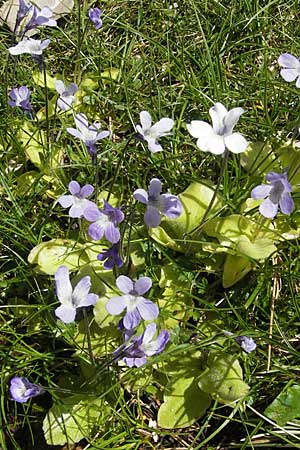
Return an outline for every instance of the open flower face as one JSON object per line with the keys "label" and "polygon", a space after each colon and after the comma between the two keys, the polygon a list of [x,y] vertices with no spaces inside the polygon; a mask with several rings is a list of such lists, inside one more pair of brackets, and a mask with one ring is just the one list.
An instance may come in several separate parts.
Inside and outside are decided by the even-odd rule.
{"label": "open flower face", "polygon": [[140,114],[140,120],[141,124],[136,125],[139,137],[143,140],[147,142],[149,151],[153,153],[159,152],[163,150],[161,145],[157,142],[161,137],[166,136],[171,134],[170,132],[174,125],[174,121],[169,118],[163,118],[158,122],[152,125],[152,119],[150,114],[146,111],[142,111]]}
{"label": "open flower face", "polygon": [[71,108],[72,104],[75,100],[75,98],[74,94],[78,91],[78,87],[76,83],[70,83],[67,88],[63,82],[64,81],[58,80],[57,79],[55,86],[56,90],[59,94],[60,95],[57,101],[57,107],[63,111],[67,111]]}
{"label": "open flower face", "polygon": [[42,387],[32,383],[25,377],[12,377],[10,384],[10,393],[12,398],[19,403],[23,403],[34,397],[44,393],[44,389]]}
{"label": "open flower face", "polygon": [[64,195],[60,197],[57,201],[62,207],[66,208],[70,208],[69,212],[69,216],[73,218],[80,218],[85,217],[85,210],[89,207],[96,207],[96,205],[91,201],[86,198],[93,194],[94,188],[90,184],[85,185],[81,188],[79,183],[74,180],[69,183],[69,190],[72,195]]}
{"label": "open flower face", "polygon": [[93,157],[96,153],[96,141],[100,140],[109,136],[109,131],[99,131],[100,126],[96,121],[91,125],[89,125],[86,115],[81,113],[75,115],[75,123],[77,128],[67,128],[67,131],[73,136],[78,138],[82,140],[86,147],[89,153]]}
{"label": "open flower face", "polygon": [[30,54],[32,55],[30,56],[41,56],[43,52],[44,49],[47,48],[50,43],[50,39],[47,39],[43,41],[34,39],[32,38],[24,38],[24,39],[14,46],[9,48],[8,50],[11,55]]}
{"label": "open flower face", "polygon": [[216,103],[209,111],[212,121],[212,126],[206,122],[196,120],[187,125],[187,128],[190,134],[197,139],[197,145],[200,150],[218,155],[224,153],[226,148],[233,153],[240,153],[245,151],[248,145],[248,143],[244,137],[239,133],[233,133],[233,129],[244,111],[242,108],[234,108],[229,111],[220,103]]}
{"label": "open flower face", "polygon": [[284,80],[288,82],[292,82],[296,80],[296,87],[300,89],[300,60],[291,54],[287,53],[283,53],[278,59],[278,63],[282,68],[280,72],[280,74]]}
{"label": "open flower face", "polygon": [[124,214],[120,208],[115,208],[105,201],[104,202],[104,209],[99,209],[94,205],[88,207],[85,211],[85,217],[88,221],[93,222],[88,229],[88,233],[91,238],[95,240],[100,240],[104,235],[107,240],[113,244],[116,244],[120,239],[120,233],[118,228],[118,224],[124,220]]}

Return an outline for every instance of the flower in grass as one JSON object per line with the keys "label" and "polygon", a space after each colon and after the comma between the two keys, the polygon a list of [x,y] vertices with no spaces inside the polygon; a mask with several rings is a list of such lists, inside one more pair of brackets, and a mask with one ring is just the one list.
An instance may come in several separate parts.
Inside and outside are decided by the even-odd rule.
{"label": "flower in grass", "polygon": [[81,139],[86,146],[89,153],[93,158],[96,153],[96,141],[100,140],[109,136],[109,131],[103,131],[99,132],[100,124],[97,122],[95,122],[91,125],[89,125],[86,115],[81,113],[75,115],[75,123],[77,128],[67,128],[67,131],[73,136]]}
{"label": "flower in grass", "polygon": [[166,136],[171,134],[170,132],[174,125],[174,121],[169,118],[163,118],[153,125],[151,115],[146,111],[141,111],[140,115],[140,119],[141,125],[137,123],[136,128],[138,132],[138,137],[142,140],[147,141],[149,152],[154,153],[159,152],[163,150],[161,146],[158,141],[161,137]]}
{"label": "flower in grass", "polygon": [[32,38],[24,38],[24,39],[20,41],[17,45],[8,48],[9,53],[12,55],[29,54],[34,57],[38,57],[42,56],[43,50],[48,47],[50,43],[50,39],[42,40],[44,41],[34,39]]}
{"label": "flower in grass", "polygon": [[246,336],[242,335],[236,337],[235,340],[246,353],[250,353],[255,350],[257,346],[253,338]]}
{"label": "flower in grass", "polygon": [[120,233],[118,228],[118,224],[124,220],[124,214],[120,208],[115,208],[105,201],[104,202],[104,209],[98,209],[96,205],[89,205],[85,212],[85,217],[88,221],[93,222],[88,229],[88,233],[91,238],[95,240],[100,240],[104,235],[107,240],[113,244],[116,244],[120,239]]}
{"label": "flower in grass", "polygon": [[147,208],[144,216],[144,220],[147,226],[152,227],[156,227],[160,224],[161,220],[161,214],[171,219],[177,219],[181,214],[183,209],[180,201],[178,197],[174,195],[170,194],[161,194],[162,184],[160,180],[154,177],[150,182],[148,192],[143,189],[138,189],[134,191],[133,195],[136,200],[147,205]]}
{"label": "flower in grass", "polygon": [[156,323],[149,323],[146,327],[144,332],[140,335],[131,337],[133,333],[125,333],[125,343],[114,352],[115,355],[123,355],[117,359],[122,359],[128,367],[140,367],[146,363],[148,357],[156,355],[162,352],[165,348],[169,340],[170,336],[169,332],[166,330],[162,330],[159,334],[156,339],[153,339],[156,333]]}
{"label": "flower in grass", "polygon": [[45,392],[41,386],[31,383],[27,378],[23,377],[13,377],[10,382],[10,392],[12,399],[20,403],[24,403],[30,398],[35,397]]}
{"label": "flower in grass", "polygon": [[98,8],[90,8],[88,12],[89,18],[94,25],[96,29],[98,29],[102,27],[102,22],[101,18],[100,18],[102,14],[102,10]]}
{"label": "flower in grass", "polygon": [[32,107],[29,100],[30,98],[30,91],[26,86],[22,86],[18,88],[14,88],[9,92],[9,96],[11,100],[8,101],[8,104],[13,107],[19,107],[23,109],[25,111],[32,111]]}
{"label": "flower in grass", "polygon": [[278,208],[280,208],[281,212],[288,215],[294,210],[294,203],[290,193],[293,191],[287,177],[287,170],[281,174],[275,172],[271,172],[266,175],[266,179],[270,184],[263,184],[256,187],[251,191],[251,198],[256,200],[259,199],[266,199],[259,205],[259,210],[262,215],[267,218],[274,218],[278,212]]}
{"label": "flower in grass", "polygon": [[91,287],[91,281],[89,276],[83,277],[76,285],[73,290],[70,280],[68,267],[64,266],[60,266],[55,274],[56,294],[61,304],[62,305],[55,309],[55,315],[65,323],[72,323],[75,319],[77,309],[83,307],[87,307],[95,304],[98,298],[98,295],[89,292]]}
{"label": "flower in grass", "polygon": [[65,111],[70,109],[73,102],[74,102],[75,98],[74,94],[78,91],[78,87],[76,83],[70,83],[67,88],[63,82],[64,81],[58,80],[57,79],[55,86],[56,91],[58,92],[60,96],[59,97],[57,101],[57,105],[61,110]]}
{"label": "flower in grass", "polygon": [[16,32],[21,22],[27,15],[30,9],[34,7],[33,6],[31,3],[24,0],[19,0],[19,7],[17,13],[15,29]]}
{"label": "flower in grass", "polygon": [[158,306],[151,301],[142,296],[152,287],[152,280],[148,277],[141,277],[134,283],[129,277],[121,275],[117,278],[116,282],[117,288],[125,295],[113,297],[109,299],[106,305],[107,312],[113,315],[119,315],[126,308],[126,313],[123,319],[123,324],[126,330],[130,330],[138,326],[141,320],[153,320],[157,318],[159,313]]}
{"label": "flower in grass", "polygon": [[64,195],[60,197],[57,201],[63,208],[70,208],[69,212],[69,216],[73,218],[80,218],[85,217],[85,209],[90,206],[91,207],[96,207],[96,205],[91,201],[86,198],[93,194],[94,188],[90,184],[84,185],[82,188],[78,182],[73,180],[68,184],[69,191],[72,195]]}
{"label": "flower in grass", "polygon": [[50,8],[46,6],[41,9],[36,6],[33,6],[29,11],[29,15],[31,16],[29,20],[24,28],[23,32],[26,33],[30,30],[34,29],[40,26],[48,26],[52,27],[57,26],[57,24],[56,20],[52,19],[53,13],[53,12]]}
{"label": "flower in grass", "polygon": [[229,111],[220,103],[216,103],[209,111],[212,121],[212,126],[206,122],[197,120],[192,121],[190,124],[187,124],[187,128],[190,134],[197,139],[197,145],[199,149],[206,152],[210,152],[214,154],[223,154],[226,148],[233,153],[240,153],[245,151],[248,145],[248,143],[244,137],[239,133],[233,133],[233,129],[244,111],[241,107],[234,108]]}
{"label": "flower in grass", "polygon": [[284,80],[288,82],[292,82],[296,79],[296,87],[299,88],[300,86],[300,59],[288,53],[284,53],[278,57],[278,64],[284,69],[281,69],[280,74]]}
{"label": "flower in grass", "polygon": [[122,267],[124,263],[119,254],[119,250],[120,246],[118,241],[118,243],[114,244],[107,250],[101,253],[97,256],[97,260],[104,261],[104,269],[109,270],[110,270],[114,267],[118,267],[118,268]]}

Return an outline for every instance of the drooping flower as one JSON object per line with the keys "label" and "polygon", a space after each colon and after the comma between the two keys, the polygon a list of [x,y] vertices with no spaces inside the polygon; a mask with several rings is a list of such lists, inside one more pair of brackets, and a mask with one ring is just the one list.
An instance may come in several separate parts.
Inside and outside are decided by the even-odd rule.
{"label": "drooping flower", "polygon": [[93,194],[94,188],[90,184],[84,185],[82,188],[78,182],[73,180],[69,183],[68,187],[71,195],[64,195],[60,197],[57,201],[63,208],[70,208],[69,212],[69,216],[73,218],[80,218],[85,217],[85,211],[87,207],[96,207],[96,205],[91,201],[86,198]]}
{"label": "drooping flower", "polygon": [[250,353],[255,350],[257,346],[253,338],[246,336],[242,335],[236,337],[235,340],[246,353]]}
{"label": "drooping flower", "polygon": [[136,128],[138,132],[138,137],[142,140],[147,141],[149,152],[154,153],[159,152],[163,150],[162,146],[157,142],[161,137],[166,136],[171,134],[170,132],[174,125],[174,121],[169,118],[163,118],[153,125],[151,127],[152,121],[151,115],[146,111],[141,111],[140,115],[140,119],[141,125],[137,123]]}
{"label": "drooping flower", "polygon": [[133,195],[136,200],[147,205],[146,212],[144,216],[144,220],[147,226],[152,227],[156,227],[160,224],[161,220],[161,214],[169,218],[174,219],[178,218],[182,212],[182,205],[178,197],[174,195],[170,194],[161,194],[162,184],[160,180],[154,177],[150,182],[148,192],[143,189],[138,189],[134,191]]}
{"label": "drooping flower", "polygon": [[126,276],[121,275],[116,280],[116,284],[119,290],[125,295],[113,297],[106,302],[106,308],[109,313],[113,315],[119,315],[126,308],[126,313],[123,319],[123,324],[126,329],[130,330],[138,326],[141,320],[153,320],[157,318],[159,313],[158,306],[151,301],[142,296],[152,287],[152,280],[148,277],[141,277],[135,282]]}
{"label": "drooping flower", "polygon": [[36,28],[40,26],[48,26],[52,27],[57,26],[57,24],[56,20],[52,19],[53,13],[53,11],[48,7],[47,6],[42,8],[41,9],[36,6],[33,6],[29,11],[30,18],[24,28],[23,33],[27,33],[28,31]]}
{"label": "drooping flower", "polygon": [[124,214],[120,208],[115,208],[105,201],[104,202],[104,209],[99,209],[94,205],[90,205],[85,211],[85,217],[88,221],[93,222],[88,229],[88,233],[91,238],[95,240],[100,240],[104,235],[107,240],[113,244],[116,244],[120,239],[120,233],[118,228],[118,224],[124,220]]}
{"label": "drooping flower", "polygon": [[13,377],[10,382],[10,392],[12,399],[20,403],[24,403],[30,398],[35,397],[45,392],[41,386],[31,383],[27,378],[23,377]]}
{"label": "drooping flower", "polygon": [[114,353],[123,355],[118,359],[122,359],[128,367],[140,367],[146,363],[148,357],[156,355],[162,352],[165,348],[169,340],[170,336],[169,332],[166,330],[162,330],[159,334],[156,339],[153,339],[156,332],[156,323],[151,323],[146,326],[144,333],[138,336],[129,337],[130,335],[125,335],[125,343],[117,349]]}
{"label": "drooping flower", "polygon": [[279,207],[283,214],[290,215],[294,208],[294,202],[290,194],[292,191],[292,187],[288,180],[286,171],[281,174],[275,172],[271,172],[266,175],[266,180],[271,184],[263,184],[256,187],[251,191],[251,198],[256,200],[261,199],[266,199],[260,204],[259,209],[260,213],[265,217],[270,219],[275,217]]}
{"label": "drooping flower", "polygon": [[75,98],[74,94],[78,91],[78,87],[76,83],[70,83],[67,88],[63,82],[64,81],[58,80],[57,79],[55,86],[56,90],[60,95],[57,101],[57,105],[61,110],[65,111],[70,109],[73,102],[74,102]]}
{"label": "drooping flower", "polygon": [[55,274],[56,294],[61,304],[62,305],[55,309],[55,315],[65,323],[72,323],[75,319],[77,309],[83,307],[87,307],[95,304],[98,298],[98,295],[89,292],[91,287],[91,281],[89,276],[83,277],[76,285],[73,290],[70,280],[68,267],[64,266],[60,266]]}
{"label": "drooping flower", "polygon": [[278,57],[278,64],[284,69],[281,69],[280,74],[284,80],[288,82],[292,82],[296,79],[296,87],[300,89],[300,59],[288,53],[284,53]]}
{"label": "drooping flower", "polygon": [[118,268],[122,267],[124,263],[119,254],[119,250],[120,246],[118,241],[118,243],[114,244],[107,250],[101,253],[97,256],[97,260],[104,261],[104,269],[109,270],[110,270],[114,267],[118,267]]}
{"label": "drooping flower", "polygon": [[23,109],[25,111],[32,111],[32,107],[29,100],[30,98],[30,91],[26,86],[22,86],[18,88],[13,88],[9,93],[11,100],[8,101],[8,104],[13,107],[19,107]]}
{"label": "drooping flower", "polygon": [[50,43],[50,39],[42,40],[44,41],[34,39],[32,38],[25,38],[22,40],[16,45],[8,48],[9,53],[12,55],[29,54],[34,57],[41,56],[43,52],[44,49],[47,48]]}
{"label": "drooping flower", "polygon": [[96,29],[98,29],[102,27],[102,22],[101,18],[100,18],[102,14],[102,10],[98,8],[90,8],[88,12],[89,18],[94,25]]}
{"label": "drooping flower", "polygon": [[89,153],[93,157],[96,153],[96,142],[101,139],[105,138],[109,136],[109,131],[103,131],[99,132],[100,124],[96,122],[89,126],[86,114],[80,113],[75,115],[75,122],[77,129],[73,128],[67,128],[67,131],[73,136],[78,138],[82,140],[86,147]]}
{"label": "drooping flower", "polygon": [[210,152],[214,154],[223,154],[226,148],[233,153],[240,153],[245,151],[248,145],[246,139],[239,133],[233,133],[233,129],[240,117],[245,112],[241,107],[234,108],[229,111],[220,103],[216,103],[209,111],[212,121],[212,126],[206,122],[197,120],[192,121],[190,124],[187,124],[187,128],[190,134],[197,139],[197,145],[199,149],[206,152]]}

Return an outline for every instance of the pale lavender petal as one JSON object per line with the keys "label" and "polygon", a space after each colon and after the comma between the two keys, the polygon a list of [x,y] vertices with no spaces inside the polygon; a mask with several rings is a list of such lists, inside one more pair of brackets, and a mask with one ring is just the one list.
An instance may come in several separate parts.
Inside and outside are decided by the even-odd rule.
{"label": "pale lavender petal", "polygon": [[68,186],[69,190],[70,191],[72,195],[78,195],[80,192],[80,185],[76,180],[75,182],[74,180],[70,182]]}
{"label": "pale lavender petal", "polygon": [[104,234],[104,229],[100,227],[97,223],[94,223],[89,226],[88,231],[89,236],[94,240],[98,240],[102,239],[102,238]]}
{"label": "pale lavender petal", "polygon": [[61,95],[63,94],[65,90],[65,86],[63,82],[64,81],[58,80],[56,80],[55,87],[56,91]]}
{"label": "pale lavender petal", "polygon": [[224,134],[231,134],[234,127],[237,123],[241,115],[244,113],[244,109],[239,107],[237,107],[230,110],[225,117],[224,122]]}
{"label": "pale lavender petal", "polygon": [[273,203],[268,197],[267,199],[262,202],[259,208],[260,213],[265,217],[271,219],[275,217],[278,211],[278,204]]}
{"label": "pale lavender petal", "polygon": [[87,221],[93,222],[97,221],[99,218],[103,217],[103,213],[101,213],[95,203],[91,202],[87,208],[85,210],[85,217]]}
{"label": "pale lavender petal", "polygon": [[75,121],[76,127],[82,132],[83,132],[87,129],[89,125],[88,124],[88,120],[85,114],[81,113],[77,114],[76,114],[74,119]]}
{"label": "pale lavender petal", "polygon": [[59,198],[57,201],[63,208],[68,208],[74,203],[74,199],[72,195],[64,195],[60,197]]}
{"label": "pale lavender petal", "polygon": [[107,222],[105,225],[105,229],[104,231],[106,239],[113,244],[119,242],[120,238],[120,233],[118,228],[111,222]]}
{"label": "pale lavender petal", "polygon": [[272,189],[272,185],[269,185],[263,184],[255,187],[251,192],[251,198],[255,200],[266,198],[270,193]]}
{"label": "pale lavender petal", "polygon": [[126,294],[130,294],[134,289],[134,285],[132,281],[129,277],[122,275],[116,279],[116,284],[117,286],[120,291]]}
{"label": "pale lavender petal", "polygon": [[96,294],[90,293],[79,303],[81,304],[77,306],[80,307],[86,307],[90,306],[95,305],[99,297]]}
{"label": "pale lavender petal", "polygon": [[94,187],[92,185],[88,184],[82,187],[80,191],[80,197],[82,198],[86,198],[90,196],[94,191]]}
{"label": "pale lavender petal", "polygon": [[154,322],[147,325],[143,334],[142,344],[146,344],[150,342],[151,342],[156,332],[156,330],[157,328],[155,323]]}
{"label": "pale lavender petal", "polygon": [[[226,146],[231,152],[236,154],[244,152],[248,146],[248,143],[246,139],[239,133],[234,133],[230,135],[225,137],[224,138],[225,144]],[[238,109],[240,108],[235,108]]]}
{"label": "pale lavender petal", "polygon": [[186,124],[188,132],[194,137],[197,138],[201,138],[205,137],[210,136],[215,133],[214,132],[212,126],[206,122],[197,120],[193,120],[190,124]]}
{"label": "pale lavender petal", "polygon": [[82,301],[84,301],[86,296],[87,296],[91,287],[91,281],[90,276],[84,276],[76,285],[73,292],[72,299],[73,304],[75,307],[79,307]]}
{"label": "pale lavender petal", "polygon": [[66,129],[68,133],[77,138],[82,139],[83,137],[81,132],[74,128],[68,128]]}
{"label": "pale lavender petal", "polygon": [[151,288],[152,284],[152,280],[148,277],[141,277],[135,282],[134,287],[135,292],[139,295],[143,295],[145,293]]}
{"label": "pale lavender petal", "polygon": [[149,344],[145,346],[144,350],[147,356],[152,356],[160,353],[163,351],[169,340],[170,336],[169,332],[166,330],[162,330],[158,336],[156,340],[153,341]]}
{"label": "pale lavender petal", "polygon": [[269,172],[266,176],[266,180],[273,183],[277,181],[283,181],[283,179],[286,179],[287,181],[287,177],[286,172],[282,174],[274,172]]}
{"label": "pale lavender petal", "polygon": [[55,311],[54,311],[56,316],[65,323],[70,323],[74,321],[76,316],[76,309],[74,306],[70,305],[61,305],[61,306],[55,309]]}
{"label": "pale lavender petal", "polygon": [[99,140],[110,136],[110,132],[106,130],[105,130],[101,131],[101,132],[97,134],[96,139],[97,140]]}
{"label": "pale lavender petal", "polygon": [[143,131],[150,129],[152,121],[151,115],[146,111],[141,111],[140,114],[140,120],[142,127]]}
{"label": "pale lavender petal", "polygon": [[145,299],[137,305],[137,308],[141,316],[144,320],[153,320],[157,318],[159,314],[159,310],[158,306],[151,301],[146,299]]}
{"label": "pale lavender petal", "polygon": [[294,208],[294,202],[292,198],[288,192],[284,192],[281,197],[279,201],[279,204],[281,212],[288,215],[291,214]]}
{"label": "pale lavender petal", "polygon": [[283,67],[291,69],[300,69],[300,60],[291,54],[287,53],[283,53],[283,54],[279,56],[278,60],[278,64]]}
{"label": "pale lavender petal", "polygon": [[299,75],[296,81],[296,87],[299,88],[300,88],[300,75]]}
{"label": "pale lavender petal", "polygon": [[72,298],[72,292],[73,292],[69,276],[69,271],[67,267],[65,266],[60,266],[57,270],[55,274],[56,295],[61,303],[67,304],[71,304]]}
{"label": "pale lavender petal", "polygon": [[147,360],[146,355],[145,357],[135,358],[124,357],[123,360],[126,365],[130,368],[135,367],[140,367],[146,364]]}
{"label": "pale lavender petal", "polygon": [[290,82],[294,81],[299,75],[299,70],[297,69],[281,69],[280,74],[285,81]]}
{"label": "pale lavender petal", "polygon": [[123,324],[126,329],[130,330],[138,326],[141,320],[141,316],[137,308],[132,311],[127,311],[123,319]]}
{"label": "pale lavender petal", "polygon": [[151,198],[151,200],[158,198],[161,192],[162,188],[162,184],[160,180],[156,178],[152,178],[154,179],[151,179],[148,190],[148,193]]}
{"label": "pale lavender petal", "polygon": [[84,203],[78,203],[73,205],[72,205],[69,211],[69,216],[72,218],[79,218],[83,217],[84,213]]}
{"label": "pale lavender petal", "polygon": [[253,338],[246,336],[237,336],[235,339],[235,340],[245,352],[250,353],[255,350],[257,346]]}
{"label": "pale lavender petal", "polygon": [[66,93],[68,96],[72,96],[74,94],[78,91],[78,85],[75,83],[70,83],[68,87],[66,89]]}
{"label": "pale lavender petal", "polygon": [[160,223],[161,221],[161,217],[159,212],[155,207],[149,206],[148,205],[146,212],[144,216],[144,220],[147,226],[152,227],[157,227]]}
{"label": "pale lavender petal", "polygon": [[148,202],[148,193],[143,189],[138,189],[134,191],[133,196],[136,200],[144,204],[147,204]]}
{"label": "pale lavender petal", "polygon": [[112,297],[112,298],[108,300],[105,307],[108,313],[112,315],[119,315],[126,307],[126,301],[124,297],[125,296],[115,296],[117,297]]}
{"label": "pale lavender petal", "polygon": [[151,138],[146,136],[145,139],[146,140],[148,144],[148,148],[151,153],[155,153],[163,151],[163,149],[161,145],[155,140],[157,139]]}
{"label": "pale lavender petal", "polygon": [[69,110],[74,99],[73,97],[73,99],[70,97],[59,97],[57,100],[57,105],[60,110],[65,111]]}
{"label": "pale lavender petal", "polygon": [[[216,134],[214,134],[207,138],[207,140],[203,139],[203,143],[199,138],[197,141],[197,146],[202,150],[210,152],[217,155],[222,154],[224,153],[225,149],[225,144],[223,136],[220,136]],[[200,141],[200,146],[199,144]]]}
{"label": "pale lavender petal", "polygon": [[161,203],[160,212],[166,216],[172,219],[174,219],[178,218],[181,214],[183,210],[182,204],[177,196],[170,194],[162,194],[161,197]]}
{"label": "pale lavender petal", "polygon": [[223,135],[224,133],[224,120],[228,112],[224,105],[218,102],[215,105],[209,109],[209,113],[211,117],[212,121],[213,127],[214,132],[219,135]]}
{"label": "pale lavender petal", "polygon": [[151,134],[152,134],[156,135],[156,139],[157,138],[168,135],[170,131],[173,127],[174,126],[174,122],[172,119],[168,118],[163,118],[161,119],[151,127]]}

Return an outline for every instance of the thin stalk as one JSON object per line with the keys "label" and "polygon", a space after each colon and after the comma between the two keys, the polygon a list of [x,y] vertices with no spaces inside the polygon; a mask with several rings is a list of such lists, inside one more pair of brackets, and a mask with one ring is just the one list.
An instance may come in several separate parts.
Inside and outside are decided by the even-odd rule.
{"label": "thin stalk", "polygon": [[106,202],[107,201],[108,203],[111,195],[113,187],[117,177],[119,173],[120,168],[125,156],[126,151],[130,144],[132,140],[132,136],[127,142],[123,150],[122,154],[119,159],[116,167],[109,191]]}
{"label": "thin stalk", "polygon": [[90,360],[93,365],[95,365],[95,362],[92,350],[91,339],[90,329],[89,326],[89,322],[86,310],[84,307],[82,310],[83,311],[84,323],[86,339],[87,339],[88,349]]}
{"label": "thin stalk", "polygon": [[95,166],[95,199],[96,205],[98,200],[99,180],[99,165],[98,161],[97,152],[93,157],[93,162]]}
{"label": "thin stalk", "polygon": [[80,74],[80,60],[81,44],[82,40],[81,29],[81,1],[79,0],[77,2],[77,40],[76,59],[76,66],[75,71],[77,82],[79,82]]}
{"label": "thin stalk", "polygon": [[46,124],[46,136],[47,154],[48,158],[50,155],[50,129],[49,124],[50,126],[49,119],[49,101],[48,90],[47,81],[46,64],[44,59],[42,55],[42,66],[43,74],[45,89],[45,104]]}

